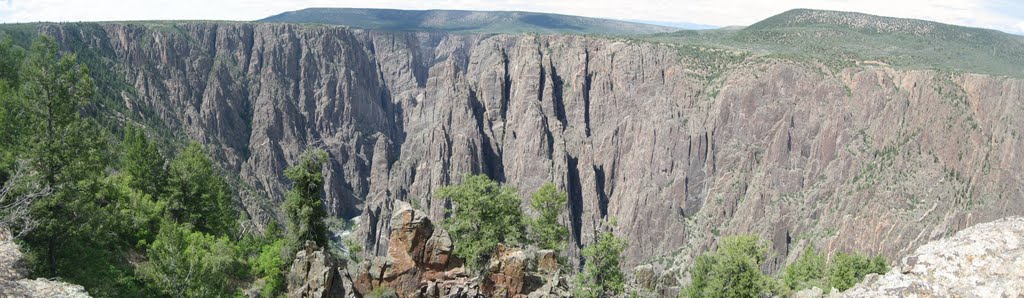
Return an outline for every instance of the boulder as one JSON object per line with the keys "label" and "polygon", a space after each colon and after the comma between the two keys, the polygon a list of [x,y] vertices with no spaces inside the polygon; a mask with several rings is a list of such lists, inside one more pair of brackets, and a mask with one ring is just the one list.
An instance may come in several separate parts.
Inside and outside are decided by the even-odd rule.
{"label": "boulder", "polygon": [[[303,249],[298,252],[286,277],[288,287],[287,296],[291,298],[300,298],[313,297],[317,298],[336,297],[354,297],[350,278],[343,269],[344,264],[334,259],[324,248],[319,248],[313,241],[307,241]],[[350,285],[347,289],[346,284]]]}

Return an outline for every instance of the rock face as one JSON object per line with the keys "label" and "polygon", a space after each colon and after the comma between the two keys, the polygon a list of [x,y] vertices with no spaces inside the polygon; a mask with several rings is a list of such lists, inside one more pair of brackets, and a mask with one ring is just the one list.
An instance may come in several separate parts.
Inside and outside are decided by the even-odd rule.
{"label": "rock face", "polygon": [[10,233],[7,229],[0,227],[0,297],[77,298],[86,298],[90,297],[82,286],[40,278],[34,280],[26,279],[27,272],[22,254],[19,249],[18,245],[14,243]]}
{"label": "rock face", "polygon": [[569,194],[569,210],[563,220],[571,229],[570,261],[608,218],[618,220],[613,232],[627,240],[626,268],[663,254],[668,271],[684,268],[721,235],[753,232],[771,241],[774,256],[766,270],[778,270],[802,240],[831,251],[843,250],[897,256],[978,222],[1024,213],[1024,81],[1011,78],[863,65],[840,69],[811,61],[745,55],[724,51],[579,36],[495,35],[446,35],[442,33],[388,33],[327,26],[231,23],[152,24],[43,24],[38,30],[56,37],[65,47],[88,48],[106,61],[128,88],[120,98],[131,111],[209,146],[227,169],[236,172],[256,190],[242,199],[250,216],[270,217],[286,186],[280,172],[308,146],[325,147],[331,157],[326,169],[326,203],[332,214],[347,217],[360,215],[368,254],[387,255],[396,202],[416,202],[433,221],[443,218],[446,203],[432,198],[433,191],[469,173],[483,173],[518,188],[524,197],[549,180]]}
{"label": "rock face", "polygon": [[870,276],[863,282],[843,293],[843,297],[1017,297],[1024,296],[1024,217],[1012,217],[987,223],[979,224],[961,231],[950,237],[929,243],[920,247],[912,254],[902,259],[900,264],[884,275],[880,276]]}
{"label": "rock face", "polygon": [[286,277],[288,286],[287,296],[291,298],[316,298],[339,297],[355,297],[351,280],[348,274],[344,269],[344,264],[335,261],[325,249],[317,247],[314,242],[307,241],[304,249],[298,252]]}

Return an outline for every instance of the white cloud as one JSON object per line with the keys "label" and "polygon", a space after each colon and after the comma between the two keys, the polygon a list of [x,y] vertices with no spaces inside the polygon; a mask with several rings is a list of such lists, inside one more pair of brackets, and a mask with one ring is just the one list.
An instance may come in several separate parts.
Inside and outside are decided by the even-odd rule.
{"label": "white cloud", "polygon": [[359,7],[425,9],[515,10],[548,12],[621,19],[636,19],[669,22],[683,22],[721,26],[734,25],[747,25],[793,8],[807,8],[855,11],[880,15],[924,19],[960,25],[990,28],[1024,34],[1021,19],[1012,17],[1024,15],[1023,11],[1005,11],[1022,9],[1021,5],[999,0],[779,0],[763,1],[741,0],[610,0],[554,1],[500,0],[431,0],[409,1],[388,0],[368,1],[338,0],[154,0],[149,1],[113,0],[72,1],[62,0],[8,0],[6,6],[0,5],[0,22],[190,19],[254,20],[285,11],[311,7]]}

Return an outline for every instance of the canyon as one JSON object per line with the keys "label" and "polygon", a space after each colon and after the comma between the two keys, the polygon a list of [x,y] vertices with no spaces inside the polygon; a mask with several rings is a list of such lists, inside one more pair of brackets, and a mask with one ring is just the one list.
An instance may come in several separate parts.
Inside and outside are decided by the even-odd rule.
{"label": "canyon", "polygon": [[240,205],[257,229],[276,218],[288,183],[281,174],[306,148],[319,147],[331,154],[325,170],[325,204],[332,216],[360,219],[357,233],[370,255],[386,254],[392,214],[400,202],[418,206],[431,220],[440,221],[450,203],[433,198],[432,191],[478,172],[517,188],[525,199],[544,182],[552,182],[570,196],[564,221],[571,231],[570,260],[578,264],[579,250],[606,226],[628,242],[624,268],[653,263],[683,273],[695,256],[713,247],[721,235],[754,233],[771,242],[772,256],[765,271],[776,272],[808,244],[829,251],[858,251],[898,258],[929,242],[978,223],[1024,213],[1024,143],[1024,80],[1009,76],[895,67],[864,61],[839,67],[816,60],[709,47],[696,47],[626,38],[567,35],[387,32],[338,26],[220,22],[117,23],[41,24],[31,29],[54,37],[67,50],[78,50],[109,69],[122,89],[109,93],[131,113],[122,117],[161,125],[181,137],[205,144],[225,169],[239,177]]}

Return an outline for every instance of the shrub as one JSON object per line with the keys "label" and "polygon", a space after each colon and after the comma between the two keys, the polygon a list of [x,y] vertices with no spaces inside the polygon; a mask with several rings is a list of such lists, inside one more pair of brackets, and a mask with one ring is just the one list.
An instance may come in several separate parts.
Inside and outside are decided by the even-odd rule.
{"label": "shrub", "polygon": [[251,265],[252,272],[254,276],[262,277],[265,283],[261,291],[261,297],[275,297],[285,290],[285,284],[283,271],[286,265],[285,256],[283,256],[285,245],[285,239],[278,239],[275,241],[263,246],[258,257]]}
{"label": "shrub", "polygon": [[744,235],[723,238],[718,248],[715,252],[699,256],[691,270],[692,283],[680,294],[691,297],[756,297],[764,295],[770,295],[777,292],[776,281],[763,273],[759,268],[767,256],[767,246],[755,235]]}
{"label": "shrub", "polygon": [[603,232],[594,243],[584,248],[581,254],[585,257],[584,269],[577,277],[575,290],[573,294],[577,297],[607,297],[619,295],[624,291],[624,275],[620,268],[621,262],[621,254],[626,246],[624,241],[616,237],[610,232]]}
{"label": "shrub", "polygon": [[862,280],[867,275],[872,273],[883,274],[889,269],[886,259],[882,256],[868,257],[860,254],[839,252],[834,255],[830,263],[826,264],[825,256],[817,252],[814,248],[809,246],[804,251],[800,258],[786,267],[783,276],[784,283],[791,290],[800,290],[815,287],[824,289],[835,288],[841,291],[849,289]]}
{"label": "shrub", "polygon": [[879,274],[883,274],[888,271],[889,267],[885,258],[879,255],[872,258],[859,254],[852,254],[841,252],[837,252],[834,257],[828,273],[828,285],[842,291],[850,288],[860,281],[867,275],[872,273]]}
{"label": "shrub", "polygon": [[241,265],[238,261],[235,250],[230,241],[225,237],[218,238],[201,232],[192,231],[187,228],[170,223],[165,223],[148,251],[149,261],[140,268],[139,273],[143,278],[161,290],[165,295],[184,297],[211,297],[222,296],[233,291],[229,285],[230,278],[237,272]]}
{"label": "shrub", "polygon": [[520,208],[521,201],[512,187],[503,186],[483,175],[466,176],[460,184],[443,187],[437,191],[437,198],[452,200],[454,207],[449,210],[451,216],[443,221],[443,226],[450,234],[455,246],[453,253],[457,256],[466,260],[467,267],[479,270],[499,243],[515,245],[522,241],[525,229],[522,212]]}
{"label": "shrub", "polygon": [[783,276],[783,281],[788,288],[794,290],[800,290],[815,287],[824,288],[824,278],[827,270],[827,266],[825,257],[817,252],[812,246],[807,246],[803,252],[799,259],[788,265],[785,270]]}

